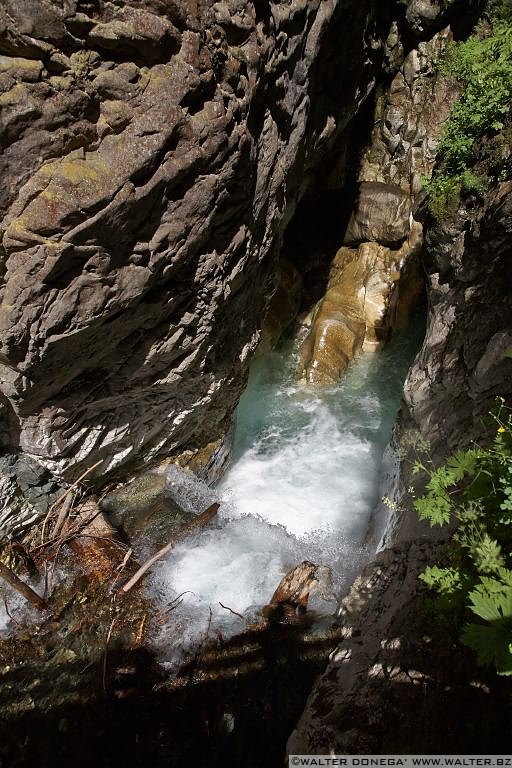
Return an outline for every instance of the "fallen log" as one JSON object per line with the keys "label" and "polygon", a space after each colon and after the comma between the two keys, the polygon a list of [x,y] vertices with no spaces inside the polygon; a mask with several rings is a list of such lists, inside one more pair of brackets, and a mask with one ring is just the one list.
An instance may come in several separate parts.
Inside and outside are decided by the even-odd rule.
{"label": "fallen log", "polygon": [[292,622],[307,611],[307,606],[311,590],[318,585],[317,575],[320,567],[308,561],[303,561],[284,576],[274,593],[269,604],[262,609],[263,616],[274,621]]}
{"label": "fallen log", "polygon": [[10,569],[0,561],[0,576],[14,589],[36,608],[40,611],[44,611],[49,610],[49,606],[45,600],[41,597],[30,587],[24,582]]}
{"label": "fallen log", "polygon": [[216,514],[220,506],[218,503],[214,503],[190,522],[181,527],[171,541],[143,564],[129,580],[124,585],[119,591],[125,594],[131,589],[151,567],[156,562],[168,553],[179,543],[188,536],[207,525]]}

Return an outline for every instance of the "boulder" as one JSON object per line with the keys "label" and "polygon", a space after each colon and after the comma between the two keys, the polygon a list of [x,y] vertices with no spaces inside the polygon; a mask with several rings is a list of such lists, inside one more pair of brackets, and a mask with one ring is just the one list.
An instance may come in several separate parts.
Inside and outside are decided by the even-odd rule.
{"label": "boulder", "polygon": [[100,503],[100,507],[107,515],[109,520],[120,532],[133,549],[137,557],[145,557],[165,545],[180,527],[191,520],[195,516],[179,507],[167,491],[167,479],[164,473],[147,473],[137,477],[128,483],[110,492]]}
{"label": "boulder", "polygon": [[328,286],[324,298],[316,305],[309,320],[310,329],[302,346],[300,357],[300,368],[302,377],[308,384],[329,385],[336,384],[356,353],[362,346],[365,335],[364,302],[364,281],[367,276],[366,266],[358,257],[358,252],[343,247],[336,255],[332,265]]}
{"label": "boulder", "polygon": [[353,210],[344,237],[344,244],[357,244],[371,241],[383,244],[394,244],[404,240],[409,233],[411,222],[411,203],[409,195],[396,185],[377,182],[363,182],[359,186]]}

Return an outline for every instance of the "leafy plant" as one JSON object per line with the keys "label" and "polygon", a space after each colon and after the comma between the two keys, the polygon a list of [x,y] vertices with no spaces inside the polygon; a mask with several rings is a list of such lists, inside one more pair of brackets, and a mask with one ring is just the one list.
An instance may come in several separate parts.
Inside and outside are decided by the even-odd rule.
{"label": "leafy plant", "polygon": [[512,411],[500,397],[496,410],[490,415],[494,425],[494,437],[487,448],[473,447],[449,457],[442,466],[434,468],[430,459],[418,459],[413,466],[413,473],[427,473],[426,493],[412,502],[420,518],[428,521],[432,527],[457,522],[447,565],[443,567],[437,565],[429,566],[419,578],[439,596],[445,607],[461,600],[465,606],[466,622],[462,629],[461,640],[476,652],[480,664],[494,664],[498,674],[512,675]]}
{"label": "leafy plant", "polygon": [[438,166],[430,180],[425,185],[428,196],[429,207],[434,216],[440,218],[453,210],[462,192],[483,193],[488,180],[473,170],[479,140],[485,135],[492,135],[504,129],[510,117],[512,96],[512,14],[508,0],[495,0],[489,4],[487,18],[479,23],[474,32],[466,41],[456,42],[449,45],[440,66],[442,72],[459,83],[462,91],[445,125],[438,147]]}
{"label": "leafy plant", "polygon": [[499,674],[506,675],[512,675],[512,571],[502,570],[502,579],[485,578],[469,593],[470,609],[476,616],[482,619],[484,623],[470,623],[465,626],[462,636],[463,642],[474,650],[481,664],[494,664]]}

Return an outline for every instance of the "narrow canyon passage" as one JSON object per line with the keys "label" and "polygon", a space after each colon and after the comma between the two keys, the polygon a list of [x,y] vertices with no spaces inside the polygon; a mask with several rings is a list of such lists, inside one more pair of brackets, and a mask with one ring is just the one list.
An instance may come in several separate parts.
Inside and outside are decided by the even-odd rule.
{"label": "narrow canyon passage", "polygon": [[[423,332],[422,319],[418,316],[408,331],[397,334],[382,352],[361,354],[337,386],[317,390],[296,381],[297,349],[292,341],[254,361],[247,388],[237,410],[232,465],[215,491],[198,485],[193,489],[198,510],[217,498],[221,503],[217,523],[175,549],[169,558],[155,570],[149,590],[165,604],[182,594],[173,616],[174,626],[168,627],[161,640],[166,660],[179,660],[180,652],[199,643],[207,627],[227,637],[241,630],[241,621],[223,605],[251,619],[270,599],[282,576],[304,559],[332,569],[332,584],[324,584],[310,600],[310,607],[320,616],[331,616],[344,589],[348,587],[358,569],[372,553],[365,543],[372,512],[383,490],[383,452],[389,440],[401,395],[403,380]],[[176,641],[169,645],[168,632],[175,633]],[[181,494],[181,489],[170,486],[171,493]]]}

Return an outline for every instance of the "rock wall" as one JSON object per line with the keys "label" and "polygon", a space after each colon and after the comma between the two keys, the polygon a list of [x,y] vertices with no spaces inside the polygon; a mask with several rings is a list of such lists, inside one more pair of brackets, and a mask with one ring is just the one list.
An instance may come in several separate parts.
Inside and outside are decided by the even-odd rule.
{"label": "rock wall", "polygon": [[[393,523],[392,535],[386,538],[388,546],[363,572],[340,607],[339,619],[346,639],[332,652],[326,672],[316,681],[303,714],[287,745],[289,754],[384,754],[481,753],[497,748],[497,739],[502,732],[505,751],[510,690],[491,674],[475,670],[472,655],[455,651],[443,627],[434,627],[425,608],[425,594],[417,575],[436,559],[436,552],[451,531],[430,529],[426,523],[420,523],[407,501],[403,501]],[[512,182],[507,182],[490,191],[481,205],[460,209],[450,221],[428,227],[425,248],[428,277],[429,310],[427,336],[406,380],[398,434],[408,429],[420,430],[430,443],[432,455],[438,458],[483,434],[482,421],[496,394],[511,395],[512,361],[504,353],[512,347],[511,291],[509,261],[512,238]]]}
{"label": "rock wall", "polygon": [[509,264],[512,240],[512,181],[501,184],[491,190],[480,204],[466,200],[449,219],[429,225],[425,246],[425,262],[428,273],[429,311],[426,339],[405,383],[402,422],[407,425],[411,420],[429,442],[433,453],[441,455],[465,445],[482,434],[484,417],[492,406],[494,396],[510,394],[512,387],[512,360],[505,355],[512,347],[512,276]]}
{"label": "rock wall", "polygon": [[[444,122],[457,95],[456,87],[439,73],[437,64],[452,35],[450,27],[437,32],[432,39],[421,42],[407,54],[395,22],[386,42],[386,66],[394,75],[387,87],[379,87],[373,119],[373,130],[362,156],[353,208],[343,239],[346,246],[337,253],[332,262],[325,296],[319,301],[305,321],[307,333],[301,352],[300,374],[310,384],[330,385],[336,382],[360,349],[376,349],[395,329],[406,326],[409,316],[420,302],[423,288],[419,256],[423,242],[422,224],[413,218],[421,196],[422,176],[431,173],[435,160],[435,150]],[[346,159],[342,156],[341,169],[335,166],[331,173],[331,185],[344,176],[342,170]]]}
{"label": "rock wall", "polygon": [[[0,90],[2,155],[0,328],[1,438],[4,452],[22,454],[67,482],[100,460],[91,478],[102,478],[109,470],[218,440],[243,387],[250,357],[258,342],[262,315],[274,288],[276,258],[284,229],[319,164],[331,150],[374,86],[392,13],[372,1],[296,0],[292,2],[172,0],[121,1],[69,0],[59,5],[47,0],[5,1],[0,10]],[[7,504],[2,519],[21,513]],[[19,497],[13,473],[5,482]]]}

